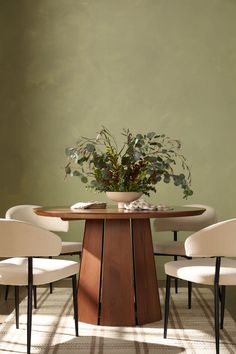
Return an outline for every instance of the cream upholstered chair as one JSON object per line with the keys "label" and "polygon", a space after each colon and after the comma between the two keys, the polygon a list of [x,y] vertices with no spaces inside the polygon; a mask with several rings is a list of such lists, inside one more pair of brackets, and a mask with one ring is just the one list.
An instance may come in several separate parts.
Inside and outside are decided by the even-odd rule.
{"label": "cream upholstered chair", "polygon": [[[193,204],[184,206],[197,207],[206,209],[204,213],[196,216],[164,218],[158,218],[154,220],[154,231],[159,232],[173,231],[173,241],[162,241],[154,242],[153,247],[155,256],[174,256],[174,260],[177,260],[178,256],[186,257],[186,255],[183,241],[178,241],[178,232],[183,231],[195,232],[217,222],[217,216],[214,208],[210,206],[201,204]],[[191,283],[188,283],[189,289],[189,309],[191,306]],[[177,292],[178,287],[177,278],[175,284],[175,291]]]}
{"label": "cream upholstered chair", "polygon": [[[77,299],[76,276],[79,270],[79,265],[77,262],[66,260],[42,258],[32,258],[35,257],[41,257],[56,256],[60,254],[61,250],[61,240],[59,236],[51,232],[25,222],[14,220],[0,219],[0,257],[15,257],[13,258],[8,258],[0,262],[0,285],[12,285],[16,287],[27,285],[28,287],[27,318],[27,353],[30,353],[31,343],[32,313],[32,290],[34,285],[40,285],[45,284],[69,277],[72,277],[75,326],[76,337],[78,334],[78,316]],[[16,306],[16,312],[19,310]],[[17,327],[20,325],[17,322]]]}
{"label": "cream upholstered chair", "polygon": [[[214,307],[215,329],[216,353],[219,354],[219,327],[223,328],[225,296],[225,286],[230,285],[236,285],[236,260],[221,257],[236,257],[236,219],[229,220],[217,223],[201,230],[188,237],[185,242],[185,247],[186,255],[193,258],[189,260],[182,260],[169,262],[165,264],[165,272],[167,276],[166,283],[165,317],[164,320],[164,338],[167,338],[167,330],[169,309],[170,289],[171,278],[176,278],[181,279],[199,284],[214,285]],[[220,300],[221,302],[221,320],[219,315],[220,311]]]}
{"label": "cream upholstered chair", "polygon": [[[57,232],[68,232],[69,228],[69,221],[64,221],[57,217],[48,217],[40,216],[34,213],[33,209],[41,206],[35,205],[17,205],[8,209],[5,215],[6,219],[14,219],[23,221],[28,222],[35,225],[43,228],[50,231]],[[81,255],[82,249],[82,242],[70,242],[62,241],[61,255],[68,255],[77,254]]]}
{"label": "cream upholstered chair", "polygon": [[[36,205],[17,205],[8,209],[5,215],[6,219],[13,219],[28,222],[32,224],[43,228],[50,231],[57,232],[68,232],[69,226],[69,221],[64,221],[57,217],[48,217],[40,216],[34,213],[33,209],[41,206]],[[62,241],[62,247],[60,255],[72,255],[77,254],[81,257],[82,247],[82,242],[68,242]],[[5,297],[7,300],[8,288],[7,286]],[[52,284],[50,284],[50,291],[52,294]],[[35,307],[37,307],[36,300],[36,295],[35,298]]]}

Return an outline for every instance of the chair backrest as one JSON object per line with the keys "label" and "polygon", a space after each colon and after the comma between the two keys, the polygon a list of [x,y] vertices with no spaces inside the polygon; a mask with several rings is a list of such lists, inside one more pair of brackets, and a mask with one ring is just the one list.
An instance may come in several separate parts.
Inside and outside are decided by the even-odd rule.
{"label": "chair backrest", "polygon": [[213,225],[207,227],[195,233],[188,237],[185,241],[185,248],[187,256],[196,257],[210,257],[219,256],[232,257],[236,256],[236,219],[231,219],[229,220],[220,222]]}
{"label": "chair backrest", "polygon": [[69,228],[69,223],[70,222],[61,220],[59,217],[46,217],[37,215],[33,210],[34,208],[41,207],[37,205],[16,205],[7,210],[6,214],[5,215],[6,219],[13,219],[22,221],[27,222],[45,229],[48,230],[58,232],[67,232]]}
{"label": "chair backrest", "polygon": [[154,227],[156,232],[171,231],[197,231],[208,226],[217,222],[217,216],[214,208],[210,206],[201,204],[192,204],[190,205],[186,205],[184,206],[202,208],[206,209],[204,213],[200,215],[183,217],[162,218],[158,218],[154,220]]}
{"label": "chair backrest", "polygon": [[0,221],[0,257],[23,257],[36,256],[34,257],[43,256],[56,256],[60,254],[61,250],[61,241],[60,237],[53,233],[49,231],[34,225],[20,221],[16,220],[5,219],[1,218]]}

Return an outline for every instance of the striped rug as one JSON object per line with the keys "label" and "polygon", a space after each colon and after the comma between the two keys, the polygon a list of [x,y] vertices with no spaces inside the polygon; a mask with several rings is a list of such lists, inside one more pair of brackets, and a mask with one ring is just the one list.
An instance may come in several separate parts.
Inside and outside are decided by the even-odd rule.
{"label": "striped rug", "polygon": [[[32,346],[32,353],[69,354],[124,354],[189,353],[215,353],[215,348],[213,326],[213,297],[210,289],[193,287],[193,303],[191,311],[187,309],[187,292],[185,288],[180,288],[178,295],[172,291],[172,299],[168,339],[163,339],[163,321],[140,327],[103,327],[90,325],[83,323],[79,323],[80,337],[74,337],[74,323],[72,313],[71,288],[55,288],[54,293],[50,295],[48,289],[42,288],[38,290],[38,310],[34,310],[33,319]],[[26,318],[24,314],[26,309],[25,299],[20,306],[20,329],[15,330],[14,313],[10,314],[6,320],[0,327],[0,354],[26,353]],[[225,321],[225,328],[221,333],[221,353],[236,353],[236,324],[230,315],[226,310]],[[163,304],[164,289],[161,289],[161,303]]]}

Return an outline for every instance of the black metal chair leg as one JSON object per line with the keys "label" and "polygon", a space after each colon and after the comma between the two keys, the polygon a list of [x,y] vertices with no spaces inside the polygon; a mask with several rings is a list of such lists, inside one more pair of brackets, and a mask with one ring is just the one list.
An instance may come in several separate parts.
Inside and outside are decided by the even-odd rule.
{"label": "black metal chair leg", "polygon": [[33,281],[33,262],[32,258],[28,258],[28,290],[27,309],[27,354],[30,354],[31,348],[31,339],[32,321],[32,305]]}
{"label": "black metal chair leg", "polygon": [[[174,279],[175,285],[175,292],[177,295],[178,291],[178,279],[176,278]],[[174,261],[177,261],[178,259],[178,257],[176,256],[174,256]]]}
{"label": "black metal chair leg", "polygon": [[50,290],[50,294],[52,294],[53,290],[53,284],[51,283],[49,284]]}
{"label": "black metal chair leg", "polygon": [[37,287],[35,286],[33,286],[33,290],[34,300],[34,309],[37,309]]}
{"label": "black metal chair leg", "polygon": [[191,309],[192,297],[192,282],[188,281],[188,309]]}
{"label": "black metal chair leg", "polygon": [[[49,285],[50,290],[50,294],[52,294],[53,290],[53,286],[51,282]],[[52,256],[47,257],[50,259],[52,259]]]}
{"label": "black metal chair leg", "polygon": [[27,354],[30,354],[31,346],[31,339],[32,321],[32,291],[33,289],[32,284],[29,284],[28,287],[28,296],[27,313]]}
{"label": "black metal chair leg", "polygon": [[16,286],[14,287],[15,291],[15,311],[16,327],[18,330],[19,326],[19,286]]}
{"label": "black metal chair leg", "polygon": [[[173,238],[174,242],[177,242],[178,238],[178,233],[177,231],[173,231]],[[175,278],[175,293],[178,293],[178,280],[179,279]],[[177,262],[178,258],[175,254],[174,259],[175,262],[176,260]]]}
{"label": "black metal chair leg", "polygon": [[6,285],[5,292],[5,301],[7,301],[8,297],[9,289],[9,285]]}
{"label": "black metal chair leg", "polygon": [[216,257],[216,266],[214,282],[214,313],[215,331],[215,338],[216,350],[216,354],[219,354],[219,305],[220,301],[219,290],[219,278],[220,264],[221,260],[220,257]]}
{"label": "black metal chair leg", "polygon": [[225,304],[225,300],[226,286],[221,286],[221,314],[220,329],[223,329],[224,322],[224,318]]}
{"label": "black metal chair leg", "polygon": [[165,302],[165,306],[164,323],[164,338],[167,338],[167,328],[168,324],[169,310],[170,292],[171,278],[169,275],[167,275],[166,280],[166,287]]}
{"label": "black metal chair leg", "polygon": [[215,334],[216,350],[216,354],[219,354],[219,290],[217,285],[215,285],[214,288],[214,304],[215,312],[214,310],[215,324]]}
{"label": "black metal chair leg", "polygon": [[73,297],[74,314],[75,328],[75,332],[76,336],[79,336],[78,319],[78,311],[77,294],[77,280],[76,275],[73,275],[72,278]]}
{"label": "black metal chair leg", "polygon": [[175,279],[175,292],[177,295],[178,291],[178,281],[179,280]]}

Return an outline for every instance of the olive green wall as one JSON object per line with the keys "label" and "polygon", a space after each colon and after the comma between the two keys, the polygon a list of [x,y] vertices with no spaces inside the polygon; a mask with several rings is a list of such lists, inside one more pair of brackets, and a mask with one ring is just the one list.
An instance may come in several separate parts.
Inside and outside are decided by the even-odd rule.
{"label": "olive green wall", "polygon": [[[183,151],[192,167],[194,194],[187,203],[205,203],[215,207],[220,219],[236,217],[236,190],[235,186],[236,164],[235,158],[236,102],[236,1],[232,0],[0,0],[0,104],[1,126],[0,135],[1,191],[0,216],[4,216],[6,209],[15,204],[66,205],[81,200],[95,199],[106,200],[105,196],[87,192],[78,179],[72,178],[64,181],[65,147],[73,145],[79,135],[94,136],[102,124],[118,135],[122,128],[129,128],[135,132],[157,131],[182,140]],[[185,202],[179,189],[170,185],[159,185],[157,194],[151,196],[150,201],[171,204],[181,204]],[[73,222],[69,238],[76,238],[78,233],[82,234],[82,225]]]}

